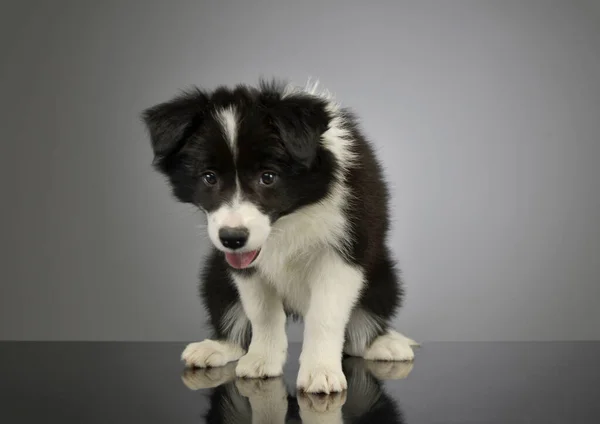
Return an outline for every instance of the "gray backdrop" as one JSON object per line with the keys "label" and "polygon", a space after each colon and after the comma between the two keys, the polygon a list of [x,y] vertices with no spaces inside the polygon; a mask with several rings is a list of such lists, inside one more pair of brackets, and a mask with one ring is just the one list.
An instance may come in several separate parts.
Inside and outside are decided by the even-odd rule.
{"label": "gray backdrop", "polygon": [[[140,111],[195,83],[209,89],[220,83],[256,82],[260,75],[288,77],[300,84],[314,76],[361,116],[365,130],[378,147],[392,185],[394,227],[390,242],[403,267],[408,299],[398,321],[398,328],[418,340],[555,340],[600,339],[600,270],[598,266],[600,238],[600,8],[595,1],[349,1],[214,0],[210,1],[16,1],[4,2],[0,16],[2,173],[0,339],[191,340],[205,336],[204,315],[197,298],[196,275],[207,241],[197,211],[174,203],[162,178],[151,170],[151,152],[139,119]],[[301,337],[300,327],[293,327],[292,340]]]}

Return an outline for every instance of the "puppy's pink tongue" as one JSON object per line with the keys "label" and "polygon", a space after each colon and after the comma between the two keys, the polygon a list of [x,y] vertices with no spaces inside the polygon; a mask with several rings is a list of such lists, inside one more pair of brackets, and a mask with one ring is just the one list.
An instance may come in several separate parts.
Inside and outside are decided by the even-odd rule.
{"label": "puppy's pink tongue", "polygon": [[232,267],[238,269],[242,269],[247,267],[253,262],[257,255],[258,251],[253,251],[241,253],[225,253],[226,260]]}

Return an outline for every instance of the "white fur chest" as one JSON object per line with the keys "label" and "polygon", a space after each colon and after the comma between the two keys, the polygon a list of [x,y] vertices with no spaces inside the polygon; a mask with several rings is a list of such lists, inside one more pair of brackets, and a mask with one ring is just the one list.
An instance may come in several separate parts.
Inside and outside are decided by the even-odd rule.
{"label": "white fur chest", "polygon": [[274,287],[276,291],[282,300],[286,309],[290,310],[302,316],[307,312],[310,300],[311,290],[311,283],[315,271],[320,265],[323,255],[324,247],[315,247],[309,251],[299,252],[292,256],[285,255],[289,252],[275,251],[269,255],[265,255],[258,266],[259,273],[266,283]]}
{"label": "white fur chest", "polygon": [[344,196],[342,192],[334,190],[332,194],[322,202],[304,208],[288,216],[281,219],[273,226],[272,231],[259,256],[256,263],[259,273],[266,282],[275,288],[286,308],[304,316],[308,308],[311,292],[311,283],[314,279],[314,274],[323,266],[323,262],[332,252],[333,246],[339,245],[346,230],[346,219],[341,210]]}

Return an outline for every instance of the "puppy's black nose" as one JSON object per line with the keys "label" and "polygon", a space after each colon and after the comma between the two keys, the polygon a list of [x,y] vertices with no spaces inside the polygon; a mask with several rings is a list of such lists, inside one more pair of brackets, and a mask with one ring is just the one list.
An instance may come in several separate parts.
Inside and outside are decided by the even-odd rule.
{"label": "puppy's black nose", "polygon": [[237,249],[241,248],[246,244],[249,234],[248,228],[242,227],[224,227],[219,230],[219,236],[220,240],[224,247],[231,249]]}

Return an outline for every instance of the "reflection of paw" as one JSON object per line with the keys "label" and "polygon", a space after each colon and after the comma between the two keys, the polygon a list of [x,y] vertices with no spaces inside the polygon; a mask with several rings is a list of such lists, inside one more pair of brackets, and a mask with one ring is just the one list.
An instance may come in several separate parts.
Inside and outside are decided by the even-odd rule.
{"label": "reflection of paw", "polygon": [[342,408],[346,401],[347,391],[337,393],[333,393],[326,395],[322,395],[310,393],[299,393],[297,400],[302,414],[316,414],[314,413],[322,414],[336,412]]}
{"label": "reflection of paw", "polygon": [[264,424],[275,423],[284,423],[286,420],[286,415],[288,411],[288,393],[284,382],[282,378],[271,378],[267,379],[237,379],[235,383],[239,393],[248,399],[252,413],[252,422]]}
{"label": "reflection of paw", "polygon": [[283,380],[280,376],[279,378],[255,379],[236,379],[235,384],[240,394],[245,397],[250,398],[264,397],[265,398],[270,399],[274,402],[278,402],[283,399],[287,399],[287,391]]}
{"label": "reflection of paw", "polygon": [[217,387],[235,379],[235,363],[230,363],[222,367],[210,368],[186,368],[182,376],[182,381],[189,389],[194,390]]}
{"label": "reflection of paw", "polygon": [[414,353],[412,346],[417,344],[414,341],[394,331],[391,331],[376,338],[365,353],[364,358],[368,360],[381,361],[412,361],[414,358]]}
{"label": "reflection of paw", "polygon": [[369,371],[376,378],[380,380],[393,380],[404,379],[409,375],[413,368],[414,362],[404,361],[406,362],[376,361],[365,361],[367,362],[366,366]]}
{"label": "reflection of paw", "polygon": [[323,393],[328,394],[330,393],[341,392],[347,389],[347,383],[346,378],[342,371],[341,362],[335,366],[320,364],[301,364],[297,381],[297,388],[308,393]]}
{"label": "reflection of paw", "polygon": [[262,352],[248,352],[247,354],[240,358],[236,368],[236,376],[244,378],[258,378],[277,377],[283,375],[283,366],[285,362],[285,355],[273,355],[272,353]]}
{"label": "reflection of paw", "polygon": [[228,342],[216,341],[207,339],[201,342],[191,343],[186,347],[182,354],[181,358],[188,367],[194,366],[199,368],[216,367],[223,366],[228,363],[237,360],[242,356],[244,352],[242,348],[234,344]]}

